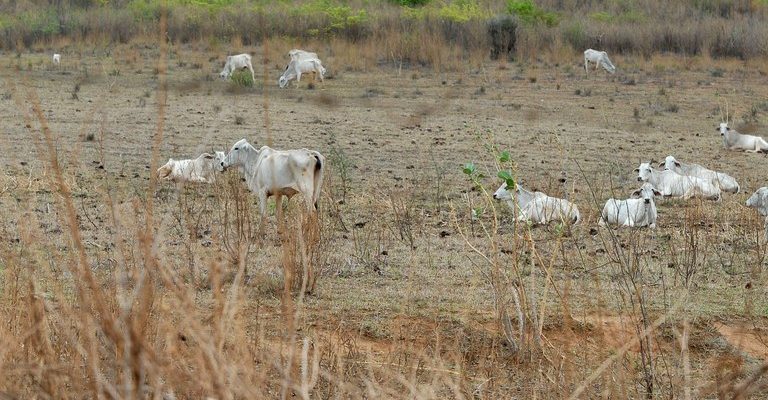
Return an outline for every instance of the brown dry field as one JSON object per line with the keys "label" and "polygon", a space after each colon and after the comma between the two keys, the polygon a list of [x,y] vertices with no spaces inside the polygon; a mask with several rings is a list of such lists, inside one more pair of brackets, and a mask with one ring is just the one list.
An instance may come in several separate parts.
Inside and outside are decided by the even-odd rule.
{"label": "brown dry field", "polygon": [[[694,212],[701,221],[700,266],[686,304],[679,306],[693,322],[691,341],[693,376],[697,391],[733,371],[739,380],[768,358],[768,307],[761,217],[743,204],[755,189],[768,184],[766,156],[724,151],[716,128],[725,101],[737,124],[755,108],[751,130],[768,137],[768,85],[764,63],[659,57],[652,58],[614,57],[619,72],[611,77],[602,71],[585,74],[578,55],[566,62],[493,63],[459,72],[371,65],[346,69],[341,57],[321,56],[331,75],[324,84],[279,90],[276,83],[283,60],[274,54],[263,69],[261,48],[253,49],[258,88],[233,92],[218,76],[222,56],[177,47],[169,62],[167,110],[159,160],[194,157],[204,151],[226,150],[240,138],[278,148],[308,147],[324,153],[330,162],[321,207],[324,260],[315,292],[300,311],[299,330],[353,358],[408,371],[404,354],[460,353],[470,382],[480,387],[491,380],[495,392],[524,397],[556,388],[567,394],[635,333],[616,267],[612,267],[610,231],[597,228],[598,213],[608,196],[626,197],[638,186],[633,171],[641,160],[662,160],[667,154],[732,174],[743,190],[718,202],[658,200],[658,229],[614,230],[619,244],[640,243],[644,268],[639,281],[653,317],[667,313],[684,291],[674,266],[686,243],[681,233],[686,212]],[[0,62],[4,96],[0,100],[0,206],[4,246],[16,248],[25,228],[40,233],[51,252],[66,252],[70,242],[40,143],[40,130],[25,94],[30,90],[39,95],[72,191],[92,269],[108,287],[116,254],[115,234],[105,199],[108,192],[118,201],[118,217],[127,247],[136,249],[149,179],[153,137],[157,124],[155,49],[115,48],[110,57],[64,54],[62,69],[51,67],[47,54],[1,55]],[[472,223],[469,207],[486,204],[461,171],[461,164],[472,161],[491,176],[483,181],[492,192],[499,184],[488,144],[510,151],[523,185],[557,196],[566,195],[579,206],[584,221],[563,237],[555,225],[531,229],[538,250],[550,265],[553,287],[540,268],[533,271],[546,318],[542,325],[548,354],[562,358],[528,364],[512,359],[503,346],[485,265],[467,246],[487,243],[480,224],[492,223],[489,211]],[[192,265],[202,277],[196,290],[200,308],[210,307],[210,286],[204,283],[211,260],[228,260],[222,245],[220,193],[227,179],[212,185],[189,185],[181,190],[163,181],[152,198],[155,206],[156,254],[184,276]],[[282,287],[279,241],[271,234],[255,246],[249,258],[243,312],[250,334],[281,337],[280,298]],[[676,322],[665,325],[653,335],[658,351],[679,367]],[[509,211],[499,203],[501,249],[514,243]],[[67,287],[68,267],[56,264],[39,284],[44,288],[52,276]],[[634,381],[634,365],[625,359],[607,374]],[[341,203],[342,173],[334,154],[341,154],[349,165],[347,198]],[[548,371],[562,372],[557,384],[548,381]],[[474,233],[465,241],[456,228]],[[266,231],[275,232],[274,215]],[[409,212],[404,222],[396,212]]]}

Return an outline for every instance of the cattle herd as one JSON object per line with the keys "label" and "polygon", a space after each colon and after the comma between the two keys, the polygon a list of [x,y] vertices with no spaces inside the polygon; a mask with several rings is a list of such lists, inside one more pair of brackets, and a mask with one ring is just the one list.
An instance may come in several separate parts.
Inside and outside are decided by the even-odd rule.
{"label": "cattle herd", "polygon": [[[276,209],[280,214],[282,196],[290,197],[301,192],[308,210],[316,210],[322,186],[325,159],[319,152],[305,149],[281,151],[264,146],[257,149],[243,139],[233,145],[228,154],[218,151],[213,154],[204,153],[194,160],[170,160],[156,172],[159,178],[180,182],[213,182],[217,172],[222,172],[229,167],[236,167],[244,176],[248,189],[258,197],[261,216],[265,217],[267,197],[276,196]],[[599,225],[610,224],[631,227],[656,227],[657,214],[654,198],[660,196],[687,199],[698,198],[720,202],[724,193],[738,193],[741,189],[735,178],[722,172],[714,171],[698,164],[682,162],[670,155],[657,168],[649,162],[641,163],[635,170],[638,182],[643,182],[641,187],[633,192],[629,199],[608,198],[600,214]],[[493,195],[494,199],[502,201],[515,211],[516,221],[529,221],[535,224],[546,224],[550,222],[577,224],[582,220],[577,206],[566,199],[555,198],[538,191],[532,192],[525,189],[518,183],[511,189],[505,181]],[[322,81],[326,71],[316,53],[294,49],[287,54],[290,60],[278,82],[282,89],[292,80],[300,81],[302,74],[313,73]],[[724,122],[716,128],[723,137],[723,144],[726,149],[749,152],[768,152],[768,143],[761,137],[737,133]],[[253,74],[250,54],[228,56],[220,76],[228,80],[234,71],[247,69]],[[757,209],[761,215],[766,216],[765,227],[768,237],[768,187],[761,187],[747,200],[746,205]],[[589,49],[584,52],[585,71],[591,62],[611,73],[616,69],[605,52]],[[53,57],[56,63],[60,62],[58,54]]]}

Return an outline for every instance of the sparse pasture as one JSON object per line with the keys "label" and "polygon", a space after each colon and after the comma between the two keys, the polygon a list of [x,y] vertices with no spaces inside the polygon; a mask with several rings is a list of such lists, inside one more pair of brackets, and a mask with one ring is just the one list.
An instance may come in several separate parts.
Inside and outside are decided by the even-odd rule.
{"label": "sparse pasture", "polygon": [[[253,87],[242,87],[217,79],[224,58],[193,46],[173,45],[167,55],[155,46],[120,45],[108,55],[68,55],[60,68],[52,68],[47,52],[0,56],[0,146],[0,397],[15,398],[480,398],[762,398],[767,396],[768,329],[763,218],[743,204],[755,189],[768,183],[766,156],[724,151],[717,127],[725,103],[740,129],[768,136],[765,72],[762,61],[712,61],[706,58],[616,56],[617,74],[583,73],[583,57],[533,62],[486,62],[449,72],[403,65],[350,65],[346,57],[316,48],[329,72],[323,86],[278,89],[277,84],[289,46],[249,47],[257,76]],[[313,295],[284,294],[283,266],[302,264],[299,248],[307,235],[296,198],[287,206],[288,230],[284,237],[277,236],[273,205],[263,235],[259,233],[257,205],[233,170],[213,184],[177,186],[150,178],[166,158],[192,158],[204,152],[227,149],[240,138],[278,148],[310,148],[324,153],[329,164],[309,256],[320,275]],[[660,162],[668,155],[732,174],[743,190],[718,202],[658,199],[658,229],[598,229],[599,210],[608,197],[625,198],[640,186],[633,171],[642,160]],[[576,202],[584,220],[578,225],[514,226],[510,209],[488,197],[502,181],[495,176],[499,169],[508,171],[528,187]]]}

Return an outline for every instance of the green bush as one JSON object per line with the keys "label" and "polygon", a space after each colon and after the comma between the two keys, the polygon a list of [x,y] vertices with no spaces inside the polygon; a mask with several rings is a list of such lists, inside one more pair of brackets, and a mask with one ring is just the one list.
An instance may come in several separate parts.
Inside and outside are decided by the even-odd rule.
{"label": "green bush", "polygon": [[430,1],[431,0],[390,0],[393,2],[402,6],[414,8],[412,7],[419,7],[427,5]]}
{"label": "green bush", "polygon": [[483,11],[476,0],[456,0],[439,8],[438,14],[441,19],[453,22],[462,23],[472,20],[487,18],[487,13]]}
{"label": "green bush", "polygon": [[249,70],[238,70],[233,72],[230,78],[231,80],[231,84],[240,87],[254,87],[254,81],[252,76]]}
{"label": "green bush", "polygon": [[537,7],[535,3],[531,0],[507,0],[507,11],[511,14],[516,15],[521,20],[528,23],[543,23],[549,26],[555,26],[558,22],[558,15],[552,12],[547,12]]}

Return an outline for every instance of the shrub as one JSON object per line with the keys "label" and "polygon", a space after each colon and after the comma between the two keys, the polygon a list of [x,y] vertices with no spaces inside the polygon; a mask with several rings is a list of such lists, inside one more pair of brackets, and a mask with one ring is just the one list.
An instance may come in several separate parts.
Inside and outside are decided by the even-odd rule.
{"label": "shrub", "polygon": [[394,3],[399,4],[402,6],[409,7],[418,7],[427,5],[430,1],[431,0],[392,0]]}
{"label": "shrub", "polygon": [[480,7],[477,0],[456,0],[441,7],[438,14],[441,19],[453,22],[464,23],[469,21],[486,17],[486,14]]}
{"label": "shrub", "polygon": [[495,60],[501,56],[505,56],[509,58],[514,54],[517,36],[516,34],[518,22],[516,17],[509,15],[500,15],[489,20],[487,24],[487,28],[490,50],[490,57]]}
{"label": "shrub", "polygon": [[254,87],[254,81],[250,71],[246,70],[239,70],[232,73],[231,77],[231,81],[233,85],[241,87]]}
{"label": "shrub", "polygon": [[547,12],[539,8],[535,4],[532,0],[507,0],[507,11],[511,14],[515,15],[523,21],[527,23],[543,23],[548,26],[555,26],[558,22],[558,18],[556,14],[552,12]]}

